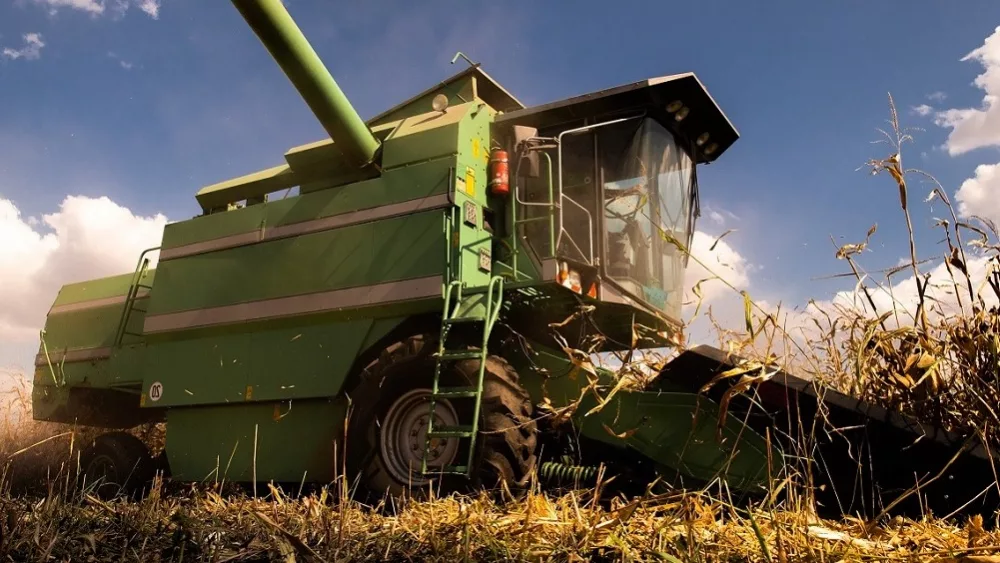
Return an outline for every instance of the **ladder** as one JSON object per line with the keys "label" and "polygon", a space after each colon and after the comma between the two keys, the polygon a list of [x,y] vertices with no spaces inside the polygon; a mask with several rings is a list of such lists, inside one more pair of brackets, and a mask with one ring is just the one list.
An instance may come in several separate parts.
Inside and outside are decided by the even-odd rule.
{"label": "ladder", "polygon": [[[464,282],[456,280],[449,283],[445,289],[441,331],[438,347],[430,406],[430,413],[422,463],[422,473],[426,475],[432,471],[428,466],[428,458],[433,440],[453,438],[470,440],[464,465],[447,465],[432,470],[437,474],[458,475],[467,477],[471,474],[482,398],[484,377],[488,353],[487,346],[492,329],[500,313],[503,289],[503,276],[492,276],[485,290],[478,288],[463,297]],[[467,424],[434,428],[434,414],[437,400],[466,399],[473,401],[472,420]],[[445,363],[469,359],[479,359],[478,375],[472,385],[460,387],[440,387],[440,378]],[[469,327],[481,331],[481,341],[478,349],[448,349],[447,342],[450,329],[455,326]],[[475,302],[478,296],[482,296],[483,303],[478,306]]]}
{"label": "ladder", "polygon": [[128,324],[133,311],[145,313],[146,309],[135,309],[135,303],[138,298],[138,294],[141,289],[151,290],[152,286],[141,283],[141,281],[148,271],[149,263],[149,259],[145,257],[145,254],[158,249],[158,247],[145,250],[141,255],[139,263],[133,275],[130,286],[117,330],[114,345],[120,348],[125,335],[141,337],[143,333],[130,332],[128,329]]}

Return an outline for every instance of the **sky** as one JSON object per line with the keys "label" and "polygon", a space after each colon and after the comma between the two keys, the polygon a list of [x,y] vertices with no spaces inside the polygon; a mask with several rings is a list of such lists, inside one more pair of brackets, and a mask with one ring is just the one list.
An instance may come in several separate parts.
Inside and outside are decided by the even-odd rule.
{"label": "sky", "polygon": [[[862,241],[871,225],[879,225],[862,260],[874,269],[894,266],[910,252],[896,185],[886,175],[870,176],[865,161],[893,153],[877,129],[888,127],[890,93],[904,127],[920,128],[903,148],[903,164],[933,173],[961,216],[977,215],[1000,220],[1000,1],[966,0],[960,9],[941,1],[830,2],[713,0],[698,3],[577,1],[571,11],[558,2],[519,3],[513,11],[493,2],[344,2],[285,0],[285,4],[362,117],[368,118],[462,69],[451,58],[461,50],[528,106],[643,79],[688,71],[696,73],[742,136],[719,161],[699,171],[703,209],[686,284],[714,276],[722,278],[700,286],[703,301],[722,322],[742,323],[742,290],[765,307],[804,307],[809,300],[831,302],[851,294],[856,280],[833,276],[849,270],[834,254],[840,244]],[[282,163],[285,150],[327,136],[230,3],[187,0],[0,0],[0,368],[14,372],[30,366],[47,309],[63,283],[131,271],[142,249],[158,245],[164,224],[198,215],[194,194],[203,186]],[[919,256],[932,257],[943,252],[934,219],[948,212],[938,201],[923,202],[933,186],[912,177],[911,211]]]}

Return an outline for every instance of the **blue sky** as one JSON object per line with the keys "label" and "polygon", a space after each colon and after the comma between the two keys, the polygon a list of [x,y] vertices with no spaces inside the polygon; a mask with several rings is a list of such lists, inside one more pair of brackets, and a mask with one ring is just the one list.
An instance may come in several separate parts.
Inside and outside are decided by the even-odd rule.
{"label": "blue sky", "polygon": [[[506,11],[494,3],[285,1],[287,6],[362,116],[369,117],[461,69],[448,62],[461,49],[528,106],[649,77],[695,71],[743,136],[719,162],[701,171],[703,205],[725,223],[705,217],[699,226],[711,236],[735,228],[723,245],[742,261],[735,275],[756,299],[793,304],[851,287],[851,280],[816,281],[817,277],[845,271],[830,240],[857,242],[874,222],[879,225],[869,262],[890,267],[907,252],[897,193],[891,180],[857,171],[868,158],[888,156],[888,147],[872,144],[888,116],[887,93],[893,93],[904,125],[926,128],[906,150],[904,163],[936,174],[951,198],[978,165],[999,163],[1000,133],[978,132],[978,149],[952,156],[944,147],[951,129],[934,123],[938,111],[983,107],[984,90],[972,82],[985,71],[982,62],[960,59],[981,46],[1000,24],[1000,3],[994,1],[936,2],[628,2],[521,3]],[[105,197],[153,226],[198,214],[194,193],[202,186],[280,163],[287,148],[325,137],[325,133],[229,2],[178,0],[6,0],[0,8],[0,197],[18,210],[22,233],[36,244],[48,233],[69,253],[66,233],[42,218],[51,213],[71,224],[67,196]],[[917,186],[914,216],[922,256],[940,252],[930,219],[944,212],[919,203],[931,187]],[[9,322],[23,339],[37,310]],[[90,276],[104,271],[49,266],[47,271]],[[9,337],[8,356],[34,352],[36,343],[12,345]],[[110,262],[131,269],[138,253]],[[36,296],[43,314],[53,294]],[[3,329],[4,301],[0,301],[0,335]]]}

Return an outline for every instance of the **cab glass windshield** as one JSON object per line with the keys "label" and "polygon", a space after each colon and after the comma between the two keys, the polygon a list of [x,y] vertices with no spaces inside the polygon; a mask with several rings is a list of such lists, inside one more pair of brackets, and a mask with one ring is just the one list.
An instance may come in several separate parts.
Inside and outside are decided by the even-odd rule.
{"label": "cab glass windshield", "polygon": [[[598,266],[606,281],[616,285],[617,289],[676,320],[680,320],[686,255],[670,242],[671,237],[689,248],[696,214],[697,193],[694,162],[669,130],[653,118],[639,117],[594,124],[562,136],[559,131],[541,131],[543,138],[560,135],[559,150],[548,149],[549,159],[541,159],[541,173],[534,177],[521,177],[518,195],[519,230],[537,258],[550,257]],[[548,162],[553,163],[555,188],[549,189]],[[559,208],[550,217],[548,201],[558,200]]]}
{"label": "cab glass windshield", "polygon": [[670,238],[689,246],[693,229],[695,194],[694,163],[668,130],[655,120],[646,118],[621,123],[598,131],[603,209],[603,259],[607,275],[625,291],[676,319],[680,319],[686,257]]}

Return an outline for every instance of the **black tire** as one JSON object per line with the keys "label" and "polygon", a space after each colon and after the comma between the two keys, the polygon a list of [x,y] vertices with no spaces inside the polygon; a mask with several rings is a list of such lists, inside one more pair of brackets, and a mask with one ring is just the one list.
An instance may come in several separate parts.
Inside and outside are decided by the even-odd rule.
{"label": "black tire", "polygon": [[[385,495],[398,498],[410,494],[418,498],[426,495],[426,479],[431,478],[435,494],[468,491],[477,488],[492,488],[504,485],[515,492],[526,485],[536,464],[538,429],[532,417],[533,409],[529,394],[520,386],[517,374],[506,361],[493,355],[487,358],[477,440],[471,480],[458,476],[420,475],[420,466],[414,467],[407,479],[401,478],[405,468],[383,449],[383,443],[400,443],[385,434],[387,426],[395,427],[395,422],[386,419],[393,404],[419,389],[431,390],[435,365],[436,338],[423,336],[414,336],[388,347],[362,373],[358,382],[348,393],[352,403],[346,447],[348,477],[358,486],[358,498],[376,502]],[[463,360],[445,365],[453,368],[442,373],[441,386],[460,386],[473,385],[478,374],[479,360]],[[472,410],[460,407],[459,399],[451,402],[460,423],[469,423]],[[468,441],[463,439],[453,464],[464,465]],[[438,402],[435,412],[436,416],[445,416],[450,405]],[[425,397],[413,399],[412,412],[421,406]],[[456,439],[452,439],[441,447],[446,451]],[[405,430],[395,435],[413,435]],[[417,441],[423,444],[421,432]]]}
{"label": "black tire", "polygon": [[92,490],[99,498],[108,499],[121,495],[131,498],[138,496],[150,485],[155,474],[155,464],[146,445],[136,437],[125,432],[113,432],[99,435],[81,452],[79,481],[81,485]]}

